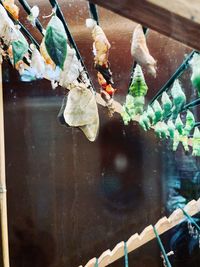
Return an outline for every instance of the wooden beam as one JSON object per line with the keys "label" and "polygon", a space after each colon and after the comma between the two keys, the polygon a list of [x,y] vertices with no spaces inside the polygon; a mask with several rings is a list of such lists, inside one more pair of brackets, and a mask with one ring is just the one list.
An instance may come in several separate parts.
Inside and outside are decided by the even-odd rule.
{"label": "wooden beam", "polygon": [[140,23],[144,26],[152,29],[164,35],[174,39],[183,43],[197,50],[200,50],[200,44],[199,40],[200,34],[200,0],[175,0],[171,1],[167,0],[123,0],[111,0],[107,1],[101,0],[90,0],[94,3],[130,19],[136,22]]}

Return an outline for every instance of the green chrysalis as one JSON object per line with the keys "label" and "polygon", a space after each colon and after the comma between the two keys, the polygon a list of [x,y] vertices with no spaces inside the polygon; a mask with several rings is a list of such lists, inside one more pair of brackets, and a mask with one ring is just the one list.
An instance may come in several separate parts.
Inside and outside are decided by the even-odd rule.
{"label": "green chrysalis", "polygon": [[28,51],[29,46],[27,41],[20,31],[18,31],[18,38],[17,40],[12,42],[12,47],[13,55],[14,65],[21,60],[22,60],[25,55]]}
{"label": "green chrysalis", "polygon": [[47,26],[45,36],[45,43],[46,49],[49,55],[56,65],[63,69],[65,58],[66,60],[67,52],[67,36],[63,25],[59,18],[55,15],[51,18],[51,19]]}

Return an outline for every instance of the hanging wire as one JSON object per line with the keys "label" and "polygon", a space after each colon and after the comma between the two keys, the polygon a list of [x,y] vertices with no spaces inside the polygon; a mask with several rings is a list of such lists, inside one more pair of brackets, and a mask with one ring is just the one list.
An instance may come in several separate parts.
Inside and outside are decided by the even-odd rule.
{"label": "hanging wire", "polygon": [[159,245],[163,255],[165,262],[167,266],[168,267],[172,267],[167,255],[166,251],[165,250],[161,240],[155,227],[154,225],[153,228],[153,229]]}
{"label": "hanging wire", "polygon": [[181,112],[191,108],[193,108],[199,105],[200,105],[200,98],[197,99],[189,103],[184,106]]}
{"label": "hanging wire", "polygon": [[128,259],[128,255],[127,244],[128,243],[124,242],[124,251],[125,259],[124,257],[125,261],[125,267],[129,267]]}
{"label": "hanging wire", "polygon": [[181,65],[177,68],[175,72],[171,77],[163,86],[152,99],[149,104],[152,105],[153,102],[161,96],[164,91],[168,91],[170,88],[170,87],[179,76],[188,68],[189,64],[189,62],[195,53],[199,53],[198,51],[194,50],[186,57],[186,58]]}
{"label": "hanging wire", "polygon": [[193,128],[198,127],[200,126],[200,122],[196,122]]}
{"label": "hanging wire", "polygon": [[89,0],[88,4],[90,13],[90,17],[94,19],[97,23],[98,26],[99,24],[99,19],[97,9],[95,4],[90,2]]}
{"label": "hanging wire", "polygon": [[195,226],[199,232],[200,234],[200,227],[199,226],[191,216],[179,205],[179,207],[182,211],[183,213],[194,226],[195,224]]}

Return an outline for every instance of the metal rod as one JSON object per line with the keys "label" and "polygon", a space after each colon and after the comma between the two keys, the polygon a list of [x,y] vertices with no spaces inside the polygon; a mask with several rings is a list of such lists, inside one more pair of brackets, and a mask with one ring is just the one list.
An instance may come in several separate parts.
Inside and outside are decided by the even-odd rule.
{"label": "metal rod", "polygon": [[190,108],[193,108],[199,105],[200,105],[200,98],[197,99],[189,103],[184,106],[181,112],[186,110]]}
{"label": "metal rod", "polygon": [[189,65],[189,61],[190,61],[194,54],[195,53],[199,53],[198,51],[194,50],[187,56],[187,57],[180,66],[179,66],[175,72],[170,78],[157,93],[152,99],[149,104],[152,105],[152,104],[155,100],[161,96],[164,91],[168,91],[170,88],[170,87],[179,76],[187,69]]}
{"label": "metal rod", "polygon": [[97,25],[99,25],[99,19],[97,9],[95,4],[90,2],[90,0],[88,3],[90,12],[90,16],[97,22]]}

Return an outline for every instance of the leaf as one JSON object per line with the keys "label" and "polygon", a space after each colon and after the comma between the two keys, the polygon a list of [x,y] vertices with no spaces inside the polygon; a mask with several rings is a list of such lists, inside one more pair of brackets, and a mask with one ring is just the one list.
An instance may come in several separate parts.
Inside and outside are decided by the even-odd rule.
{"label": "leaf", "polygon": [[13,53],[14,65],[19,61],[23,59],[24,55],[28,52],[28,48],[29,46],[27,41],[20,31],[18,32],[19,38],[19,39],[15,41],[12,42],[12,49]]}
{"label": "leaf", "polygon": [[57,16],[53,16],[47,26],[45,37],[45,44],[47,51],[49,55],[56,65],[63,69],[64,62],[66,58],[67,54],[67,38],[63,24]]}

